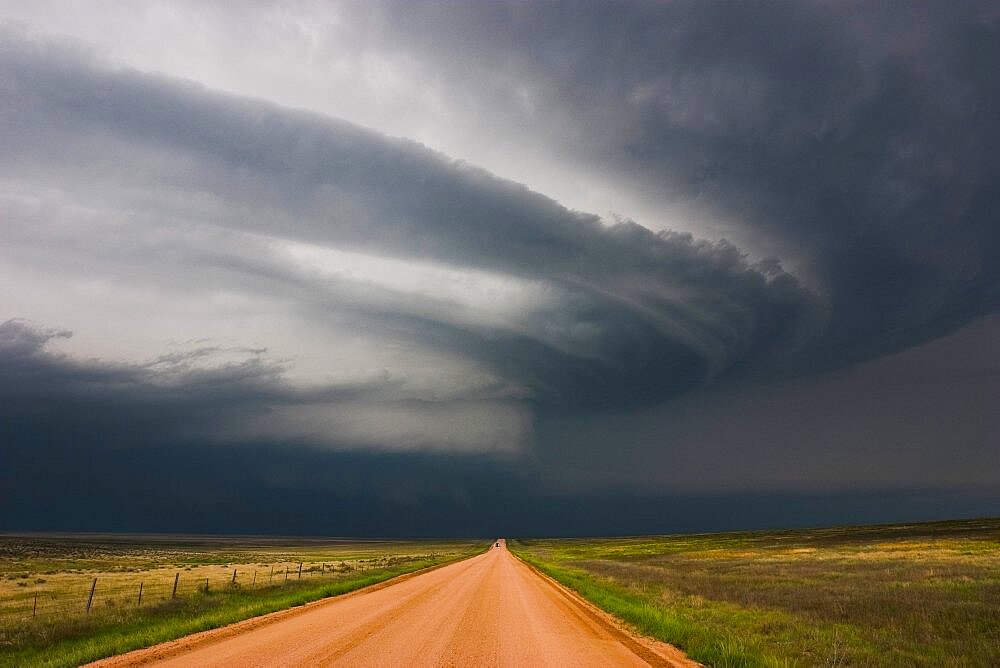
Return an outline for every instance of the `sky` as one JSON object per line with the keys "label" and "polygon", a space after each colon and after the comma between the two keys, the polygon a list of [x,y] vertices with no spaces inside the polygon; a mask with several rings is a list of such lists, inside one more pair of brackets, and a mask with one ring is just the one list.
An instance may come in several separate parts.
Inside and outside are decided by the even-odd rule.
{"label": "sky", "polygon": [[387,536],[631,534],[916,520],[1000,514],[1000,12],[994,2],[302,2],[8,1],[0,9],[0,530],[159,531]]}

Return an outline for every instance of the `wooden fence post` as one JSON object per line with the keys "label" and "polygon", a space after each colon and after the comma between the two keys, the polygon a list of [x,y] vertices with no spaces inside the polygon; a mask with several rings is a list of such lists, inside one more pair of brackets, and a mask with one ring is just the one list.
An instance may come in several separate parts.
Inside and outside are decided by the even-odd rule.
{"label": "wooden fence post", "polygon": [[270,567],[269,583],[270,585],[273,580],[273,563]]}
{"label": "wooden fence post", "polygon": [[143,589],[143,583],[144,582],[140,581],[140,586],[139,586],[137,602],[137,606],[141,606],[142,595]]}
{"label": "wooden fence post", "polygon": [[36,615],[37,605],[37,590],[34,594],[34,598],[32,615],[32,619],[34,619]]}
{"label": "wooden fence post", "polygon": [[237,575],[237,570],[234,568],[231,584],[235,584]]}
{"label": "wooden fence post", "polygon": [[179,573],[178,571],[175,575],[175,577],[171,598],[175,598],[178,585]]}
{"label": "wooden fence post", "polygon": [[90,591],[86,608],[86,612],[89,614],[92,604],[97,582],[97,578],[94,578],[92,584]]}
{"label": "wooden fence post", "polygon": [[205,579],[205,593],[208,593],[209,589],[209,580],[207,576]]}
{"label": "wooden fence post", "polygon": [[284,582],[287,582],[288,574],[288,572],[287,565],[285,566],[284,577]]}
{"label": "wooden fence post", "polygon": [[302,572],[302,568],[303,564],[304,563],[300,562],[298,570],[298,579],[301,579]]}
{"label": "wooden fence post", "polygon": [[251,586],[251,588],[252,590],[255,586],[255,584],[257,572],[256,569],[253,574],[253,578]]}

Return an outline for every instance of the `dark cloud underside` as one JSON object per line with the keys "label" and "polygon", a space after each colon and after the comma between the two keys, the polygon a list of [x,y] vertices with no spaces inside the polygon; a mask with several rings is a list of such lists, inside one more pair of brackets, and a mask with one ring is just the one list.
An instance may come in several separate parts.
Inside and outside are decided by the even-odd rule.
{"label": "dark cloud underside", "polygon": [[[0,16],[0,527],[391,534],[619,533],[997,513],[994,403],[999,398],[1000,216],[1000,14],[992,2],[924,3],[417,3],[388,1],[311,6],[269,1],[235,13],[223,6],[178,2],[168,14],[11,3]],[[578,211],[580,201],[622,213]]]}

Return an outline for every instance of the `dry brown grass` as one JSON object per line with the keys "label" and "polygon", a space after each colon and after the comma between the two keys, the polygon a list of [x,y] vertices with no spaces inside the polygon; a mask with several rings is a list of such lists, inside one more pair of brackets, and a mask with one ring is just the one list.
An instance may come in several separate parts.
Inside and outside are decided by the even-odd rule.
{"label": "dry brown grass", "polygon": [[299,566],[302,562],[302,578],[334,577],[340,574],[387,567],[422,558],[449,546],[395,541],[327,541],[201,537],[69,536],[0,536],[0,625],[35,616],[40,619],[85,613],[91,585],[97,579],[92,612],[99,609],[136,606],[141,582],[143,606],[165,601],[172,596],[175,574],[179,574],[177,595],[183,597],[203,590],[207,581],[210,590],[232,585],[234,569],[238,586],[261,588],[299,579]]}
{"label": "dry brown grass", "polygon": [[658,606],[668,613],[701,625],[719,638],[758,648],[761,665],[822,665],[833,660],[838,665],[879,666],[919,665],[1000,666],[1000,520],[972,521],[874,527],[667,537],[525,542],[524,548],[540,561],[584,573],[595,582]]}
{"label": "dry brown grass", "polygon": [[[0,665],[22,665],[28,656],[31,664],[64,665],[82,657],[92,658],[158,641],[340,592],[483,549],[482,541],[423,542],[413,541],[366,541],[139,536],[0,536]],[[91,610],[87,613],[87,600],[95,578],[97,582]],[[175,576],[179,576],[176,599],[172,596]]]}

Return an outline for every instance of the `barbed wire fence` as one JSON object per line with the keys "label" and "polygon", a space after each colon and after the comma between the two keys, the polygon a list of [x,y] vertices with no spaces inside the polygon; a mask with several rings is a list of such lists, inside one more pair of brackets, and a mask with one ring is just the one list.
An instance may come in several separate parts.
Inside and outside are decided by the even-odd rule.
{"label": "barbed wire fence", "polygon": [[14,592],[0,598],[0,623],[35,621],[41,623],[68,616],[84,616],[116,611],[136,610],[164,604],[174,600],[227,591],[258,592],[262,594],[281,588],[326,580],[335,581],[350,573],[383,568],[427,557],[425,554],[324,562],[286,561],[270,563],[207,565],[174,569],[160,568],[138,572],[64,573],[28,578],[18,584]]}

